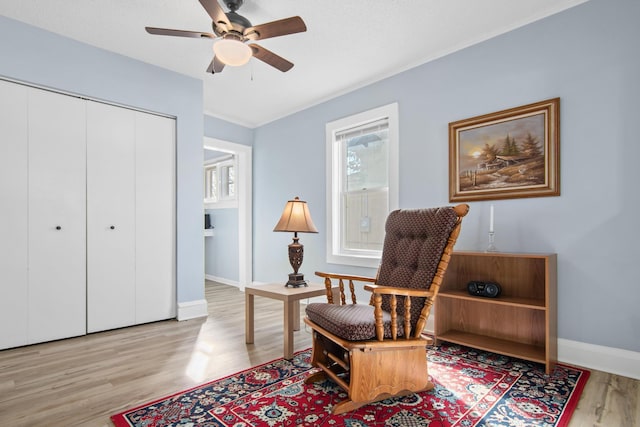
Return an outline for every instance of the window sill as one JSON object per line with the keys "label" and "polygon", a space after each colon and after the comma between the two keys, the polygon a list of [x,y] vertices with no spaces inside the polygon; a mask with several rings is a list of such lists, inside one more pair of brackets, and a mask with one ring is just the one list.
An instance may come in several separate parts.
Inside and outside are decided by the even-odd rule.
{"label": "window sill", "polygon": [[333,264],[337,264],[353,266],[370,268],[377,269],[381,261],[380,257],[357,256],[353,255],[345,255],[327,254],[327,263]]}
{"label": "window sill", "polygon": [[204,209],[221,209],[238,208],[238,201],[236,200],[221,201],[215,202],[208,202],[205,198],[204,203]]}

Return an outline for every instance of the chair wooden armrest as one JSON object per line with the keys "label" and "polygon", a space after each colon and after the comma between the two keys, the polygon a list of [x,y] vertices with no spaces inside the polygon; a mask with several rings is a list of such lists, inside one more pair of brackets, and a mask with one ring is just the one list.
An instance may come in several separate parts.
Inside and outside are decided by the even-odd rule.
{"label": "chair wooden armrest", "polygon": [[334,304],[332,290],[333,284],[332,280],[337,280],[340,292],[340,305],[346,305],[346,298],[344,290],[344,281],[348,281],[350,294],[351,294],[351,304],[357,304],[354,282],[362,282],[375,283],[376,279],[372,277],[364,276],[322,272],[315,272],[315,275],[324,278],[324,283],[327,290],[327,295],[328,303]]}
{"label": "chair wooden armrest", "polygon": [[352,275],[337,273],[319,272],[315,272],[315,275],[326,278],[337,279],[349,280],[369,282],[375,282],[376,278],[372,277],[356,275]]}
{"label": "chair wooden armrest", "polygon": [[394,287],[377,285],[365,285],[363,289],[373,292],[374,294],[379,293],[379,294],[394,295],[406,296],[415,297],[431,297],[435,296],[435,292],[430,290],[420,289],[415,289]]}

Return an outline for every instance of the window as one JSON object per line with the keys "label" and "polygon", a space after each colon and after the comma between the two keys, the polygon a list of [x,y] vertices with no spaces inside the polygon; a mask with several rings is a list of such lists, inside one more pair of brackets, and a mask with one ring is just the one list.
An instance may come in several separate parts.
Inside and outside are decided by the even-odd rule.
{"label": "window", "polygon": [[328,229],[327,238],[327,262],[368,267],[378,267],[384,239],[384,225],[389,212],[398,207],[398,107],[396,103],[382,107],[328,123],[326,127],[328,177],[327,188]]}
{"label": "window", "polygon": [[235,156],[227,156],[223,158],[216,158],[206,162],[204,168],[205,188],[204,201],[206,204],[236,201],[236,178],[235,173],[236,171]]}
{"label": "window", "polygon": [[217,165],[211,165],[209,166],[205,166],[205,200],[216,202],[218,199],[218,169]]}

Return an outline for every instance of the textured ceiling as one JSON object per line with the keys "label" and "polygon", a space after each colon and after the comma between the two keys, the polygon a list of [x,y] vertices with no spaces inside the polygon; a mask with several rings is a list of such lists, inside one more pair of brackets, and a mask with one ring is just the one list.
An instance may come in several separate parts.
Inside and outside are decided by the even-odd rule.
{"label": "textured ceiling", "polygon": [[213,75],[204,73],[211,60],[213,40],[148,35],[143,28],[147,26],[210,32],[212,23],[198,0],[0,0],[0,14],[102,48],[203,80],[205,113],[250,127],[256,127],[336,96],[579,4],[587,0],[304,0],[246,0],[238,12],[256,25],[296,15],[304,18],[308,32],[260,41],[261,45],[295,63],[293,70],[283,73],[255,59],[242,67],[228,67],[220,74]]}

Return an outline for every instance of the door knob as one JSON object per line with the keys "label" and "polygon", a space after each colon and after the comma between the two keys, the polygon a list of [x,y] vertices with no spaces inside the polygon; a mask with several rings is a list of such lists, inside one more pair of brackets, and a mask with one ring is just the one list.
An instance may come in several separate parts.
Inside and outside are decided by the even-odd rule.
{"label": "door knob", "polygon": [[111,225],[113,226],[110,226],[110,229],[113,230],[115,229],[115,226]]}
{"label": "door knob", "polygon": [[59,226],[54,227],[57,229],[55,230],[61,230],[62,227],[58,225]]}

